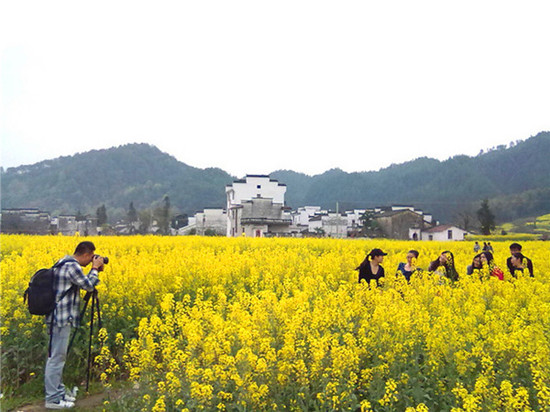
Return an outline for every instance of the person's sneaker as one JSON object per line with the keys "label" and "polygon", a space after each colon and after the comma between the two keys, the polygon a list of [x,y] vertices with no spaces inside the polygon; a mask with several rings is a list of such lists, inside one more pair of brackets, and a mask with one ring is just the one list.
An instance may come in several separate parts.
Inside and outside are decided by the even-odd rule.
{"label": "person's sneaker", "polygon": [[71,390],[67,388],[65,391],[64,397],[62,398],[66,401],[71,402],[76,402],[76,395],[78,390],[79,389],[75,386],[71,392]]}
{"label": "person's sneaker", "polygon": [[62,399],[58,402],[46,402],[45,404],[45,408],[48,409],[69,409],[74,407],[75,406],[74,402],[70,402]]}
{"label": "person's sneaker", "polygon": [[76,401],[76,397],[75,397],[70,394],[66,393],[63,398],[64,401],[75,403]]}

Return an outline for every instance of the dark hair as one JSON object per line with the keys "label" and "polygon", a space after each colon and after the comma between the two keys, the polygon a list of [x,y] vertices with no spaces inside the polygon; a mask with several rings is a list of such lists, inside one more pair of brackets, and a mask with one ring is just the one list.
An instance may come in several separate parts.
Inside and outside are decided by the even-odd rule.
{"label": "dark hair", "polygon": [[410,250],[407,252],[413,254],[415,258],[418,258],[419,254],[419,252],[415,250]]}
{"label": "dark hair", "polygon": [[368,263],[373,257],[378,256],[384,256],[388,253],[384,253],[381,249],[374,248],[376,249],[373,249],[368,253],[363,261],[355,270],[358,270],[368,264]]}
{"label": "dark hair", "polygon": [[359,270],[364,267],[369,263],[370,259],[369,260],[370,254],[368,254],[358,267],[354,270]]}
{"label": "dark hair", "polygon": [[490,262],[494,260],[494,257],[492,253],[487,251],[485,251],[480,254],[481,255],[485,255],[486,258],[488,262]]}
{"label": "dark hair", "polygon": [[[432,272],[436,270],[439,266],[444,266],[446,271],[447,277],[454,281],[458,280],[458,273],[455,267],[455,261],[453,253],[447,250],[442,252],[435,260],[431,262],[428,268],[428,271]],[[440,256],[444,254],[449,254],[451,258],[449,263],[449,259],[444,265],[439,260]]]}
{"label": "dark hair", "polygon": [[513,243],[508,247],[511,249],[515,249],[520,251],[522,250],[522,246],[518,243]]}
{"label": "dark hair", "polygon": [[79,243],[76,248],[74,254],[76,255],[80,255],[88,253],[93,252],[96,250],[95,246],[92,242],[88,241],[84,241],[80,243]]}
{"label": "dark hair", "polygon": [[[476,268],[475,261],[475,259],[477,259],[481,257],[481,252],[480,254],[476,254],[473,259],[472,262],[472,268]],[[476,269],[482,268],[481,267],[481,261],[480,263],[479,262],[480,266],[480,267]]]}

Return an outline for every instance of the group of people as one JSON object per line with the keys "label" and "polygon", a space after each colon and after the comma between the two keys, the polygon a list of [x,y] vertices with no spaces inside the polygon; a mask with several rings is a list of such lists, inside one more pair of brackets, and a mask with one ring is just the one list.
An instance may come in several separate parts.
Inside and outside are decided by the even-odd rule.
{"label": "group of people", "polygon": [[[509,272],[512,276],[517,277],[518,273],[524,273],[529,272],[529,276],[533,277],[534,276],[532,260],[522,254],[522,246],[518,243],[512,243],[509,247],[511,256],[507,260],[506,264]],[[494,264],[493,254],[490,252],[481,252],[483,253],[476,254],[473,259],[472,264],[467,267],[467,274],[471,275],[482,270],[485,261],[489,262],[493,261],[493,266],[491,271],[491,275],[498,276],[502,281],[503,277],[502,270],[495,265]]]}
{"label": "group of people", "polygon": [[481,249],[482,252],[489,252],[494,253],[494,250],[491,244],[491,242],[483,242],[483,247],[481,247],[478,241],[475,241],[474,248],[474,252],[478,253]]}
{"label": "group of people", "polygon": [[[361,264],[355,269],[359,271],[359,283],[363,280],[370,284],[371,281],[375,281],[378,286],[380,278],[385,276],[384,268],[381,264],[387,254],[380,249],[376,248],[371,250]],[[472,264],[467,267],[466,272],[469,276],[477,274],[481,279],[485,276],[494,277],[504,281],[504,273],[500,267],[496,264],[492,251],[486,250],[475,255],[473,259]],[[521,253],[522,247],[519,243],[512,243],[510,246],[510,256],[507,260],[507,267],[509,272],[512,276],[517,277],[518,273],[528,273],[533,278],[533,265],[532,261]],[[456,281],[460,278],[456,269],[454,256],[451,251],[445,250],[438,257],[430,263],[427,269],[430,272],[436,273],[452,281]],[[397,276],[403,275],[408,282],[414,272],[423,270],[416,266],[416,260],[419,256],[419,252],[415,250],[409,250],[406,256],[406,262],[399,263],[397,270]],[[475,247],[480,245],[476,242],[473,250],[477,252],[481,249]]]}

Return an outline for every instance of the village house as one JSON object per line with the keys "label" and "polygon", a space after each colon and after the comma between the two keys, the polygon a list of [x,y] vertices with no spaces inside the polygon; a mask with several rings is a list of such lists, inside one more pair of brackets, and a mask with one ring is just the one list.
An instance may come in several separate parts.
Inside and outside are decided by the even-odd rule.
{"label": "village house", "polygon": [[84,236],[92,236],[100,234],[97,227],[97,218],[91,218],[87,217],[82,220],[77,220],[77,217],[73,215],[59,215],[53,222],[54,233],[58,233],[69,236],[75,235],[77,233]]}
{"label": "village house", "polygon": [[23,208],[21,209],[3,209],[1,217],[1,232],[15,234],[19,233],[41,235],[55,234],[72,235],[79,233],[83,235],[97,235],[97,219],[88,217],[78,221],[75,215],[63,215],[52,218],[48,212],[44,212],[34,208]]}
{"label": "village house", "polygon": [[305,206],[299,208],[291,213],[293,221],[293,227],[291,230],[304,235],[327,236],[331,237],[344,238],[348,237],[352,234],[357,237],[362,225],[361,218],[365,211],[361,209],[357,209],[340,213],[332,211],[322,210],[320,206]]}
{"label": "village house", "polygon": [[300,207],[295,211],[292,212],[293,224],[296,226],[301,227],[307,230],[308,228],[310,218],[321,212],[321,206],[303,206],[305,207]]}
{"label": "village house", "polygon": [[422,232],[433,227],[431,215],[424,215],[423,211],[417,210],[411,206],[391,206],[387,208],[375,208],[375,214],[373,219],[377,222],[384,235],[388,238],[406,240],[421,240]]}
{"label": "village house", "polygon": [[452,225],[442,225],[440,226],[436,226],[422,232],[422,240],[433,241],[450,241],[463,240],[470,233],[456,226]]}
{"label": "village house", "polygon": [[134,235],[139,233],[141,223],[138,219],[137,221],[131,222],[121,222],[116,224],[113,229],[117,235]]}
{"label": "village house", "polygon": [[245,179],[237,180],[226,186],[227,208],[226,233],[228,237],[245,236],[259,237],[286,234],[290,234],[292,221],[290,214],[285,207],[284,197],[286,190],[286,185],[278,182],[266,175],[246,175]]}
{"label": "village house", "polygon": [[352,211],[346,211],[345,215],[347,219],[347,237],[362,237],[363,217],[366,212],[366,209],[355,209]]}
{"label": "village house", "polygon": [[34,208],[22,208],[20,209],[3,209],[1,216],[1,229],[2,233],[13,234],[18,234],[23,233],[27,234],[44,235],[51,234],[53,229],[51,225],[51,219],[48,212],[43,212]]}
{"label": "village house", "polygon": [[193,220],[194,222],[195,233],[198,235],[219,235],[223,236],[226,235],[227,221],[227,212],[222,208],[205,208],[203,211],[196,213]]}
{"label": "village house", "polygon": [[282,204],[273,202],[270,198],[255,198],[243,202],[240,208],[235,209],[240,216],[240,222],[236,230],[238,232],[245,233],[245,236],[256,237],[290,235],[292,219],[289,213]]}
{"label": "village house", "polygon": [[326,214],[321,216],[322,228],[326,236],[336,238],[346,238],[348,235],[348,220],[345,214],[330,211]]}

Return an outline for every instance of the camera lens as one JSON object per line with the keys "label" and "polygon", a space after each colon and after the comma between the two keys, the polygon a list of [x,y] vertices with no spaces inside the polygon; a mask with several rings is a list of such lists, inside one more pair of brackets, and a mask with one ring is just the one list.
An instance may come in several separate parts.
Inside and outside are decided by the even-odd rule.
{"label": "camera lens", "polygon": [[[108,264],[109,260],[109,258],[107,257],[103,257],[103,262],[104,264]],[[102,257],[99,255],[94,255],[94,259],[96,257]]]}

